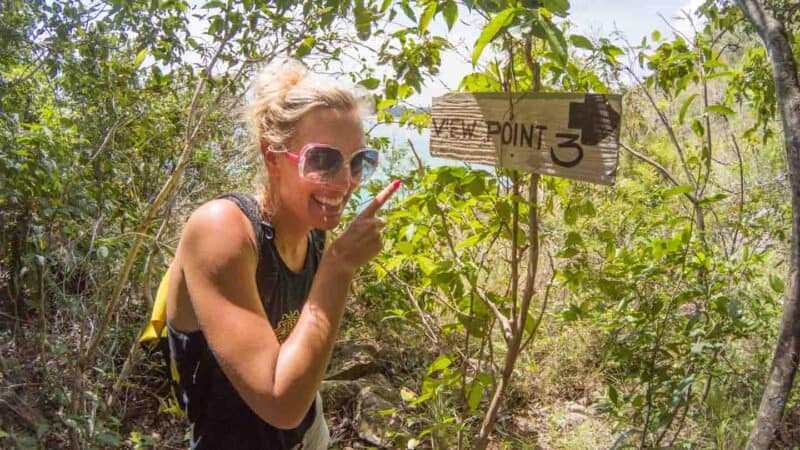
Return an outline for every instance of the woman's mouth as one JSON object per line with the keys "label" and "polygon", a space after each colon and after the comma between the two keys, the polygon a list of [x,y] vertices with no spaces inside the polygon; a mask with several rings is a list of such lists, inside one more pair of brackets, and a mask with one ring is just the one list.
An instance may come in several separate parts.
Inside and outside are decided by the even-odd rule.
{"label": "woman's mouth", "polygon": [[318,203],[322,210],[327,214],[332,214],[337,213],[340,211],[343,204],[344,197],[343,195],[335,196],[324,196],[314,194],[316,195],[312,195],[313,200]]}

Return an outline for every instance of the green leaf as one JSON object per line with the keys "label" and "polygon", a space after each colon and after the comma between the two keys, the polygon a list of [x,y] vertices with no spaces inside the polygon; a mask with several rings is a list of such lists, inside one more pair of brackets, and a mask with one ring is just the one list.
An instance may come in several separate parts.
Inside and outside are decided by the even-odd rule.
{"label": "green leaf", "polygon": [[376,106],[377,111],[381,111],[396,105],[398,100],[394,99],[383,99],[385,100],[381,100]]}
{"label": "green leaf", "polygon": [[698,201],[698,205],[703,206],[707,206],[712,204],[717,203],[727,198],[728,196],[729,195],[723,193],[719,193],[712,196],[704,198],[704,199],[699,202]]}
{"label": "green leaf", "polygon": [[679,116],[679,123],[682,124],[684,123],[684,118],[691,104],[698,95],[698,94],[695,93],[690,96],[685,100],[680,109]]}
{"label": "green leaf", "polygon": [[467,398],[467,404],[471,411],[476,411],[480,403],[483,393],[483,385],[478,381],[476,380],[472,382]]}
{"label": "green leaf", "polygon": [[370,39],[372,22],[370,12],[368,8],[364,7],[362,2],[357,2],[354,9],[355,19],[356,17],[355,23],[357,34],[359,39],[364,40]]}
{"label": "green leaf", "polygon": [[652,32],[651,36],[653,41],[658,41],[661,39],[661,35],[660,31],[656,30]]}
{"label": "green leaf", "polygon": [[209,26],[207,33],[210,35],[215,35],[219,33],[222,29],[224,24],[223,25],[223,21],[220,16],[215,16],[212,20],[211,24]]}
{"label": "green leaf", "polygon": [[403,1],[400,5],[406,15],[411,21],[416,22],[416,16],[412,8],[409,6],[408,1]]}
{"label": "green leaf", "polygon": [[392,2],[392,0],[384,0],[380,8],[380,12],[383,13],[388,9]]}
{"label": "green leaf", "polygon": [[104,246],[100,246],[97,250],[97,254],[100,259],[104,259],[108,257],[109,253],[108,247]]}
{"label": "green leaf", "polygon": [[295,53],[296,57],[300,58],[310,53],[312,48],[316,41],[316,38],[313,36],[307,36],[301,43]]}
{"label": "green leaf", "polygon": [[424,10],[420,18],[419,24],[418,26],[420,34],[424,34],[428,27],[437,10],[437,2],[433,1],[434,2],[430,2]]}
{"label": "green leaf", "polygon": [[704,128],[700,121],[696,119],[692,122],[691,128],[692,126],[692,131],[699,137],[703,137],[705,132]]}
{"label": "green leaf", "polygon": [[396,80],[391,78],[386,80],[385,87],[385,97],[388,99],[396,99],[398,94],[398,84]]}
{"label": "green leaf", "polygon": [[568,15],[568,11],[570,7],[570,4],[568,0],[542,0],[542,6],[552,13],[557,15],[561,17],[565,17]]}
{"label": "green leaf", "polygon": [[687,185],[682,185],[684,186],[679,186],[668,189],[663,192],[662,197],[667,198],[679,195],[690,193],[694,191],[694,187]]}
{"label": "green leaf", "polygon": [[472,62],[473,66],[477,64],[477,62],[485,47],[499,35],[506,27],[510,25],[516,16],[518,10],[514,7],[505,9],[496,15],[483,29],[476,43],[472,56]]}
{"label": "green leaf", "polygon": [[438,371],[443,370],[447,368],[451,365],[452,361],[449,357],[445,355],[441,355],[429,365],[426,376],[428,376]]}
{"label": "green leaf", "polygon": [[415,258],[419,266],[422,271],[426,276],[430,276],[439,266],[431,259],[421,255],[417,255]]}
{"label": "green leaf", "polygon": [[587,38],[581,35],[571,35],[569,38],[571,44],[576,47],[588,50],[593,50],[594,46],[591,41]]}
{"label": "green leaf", "polygon": [[556,256],[560,258],[570,258],[578,254],[579,250],[573,247],[568,247],[558,252]]}
{"label": "green leaf", "polygon": [[473,247],[486,238],[484,234],[477,233],[470,236],[458,243],[455,247],[456,250],[461,250],[465,248],[469,248]]}
{"label": "green leaf", "polygon": [[451,30],[455,23],[457,19],[458,15],[458,7],[455,1],[446,1],[442,7],[442,11],[449,30]]}
{"label": "green leaf", "polygon": [[735,115],[735,112],[730,108],[724,105],[714,104],[716,105],[709,105],[705,110],[710,113],[717,114],[725,116],[730,116]]}
{"label": "green leaf", "polygon": [[417,398],[411,402],[410,401],[409,406],[414,406],[428,400],[433,397],[433,392],[428,392],[421,395]]}
{"label": "green leaf", "polygon": [[610,400],[612,404],[617,405],[619,404],[619,396],[618,392],[613,386],[609,386],[608,388],[608,392],[609,400]]}
{"label": "green leaf", "polygon": [[376,78],[372,77],[359,81],[358,85],[359,84],[371,90],[377,88],[380,82],[381,81]]}
{"label": "green leaf", "polygon": [[577,220],[578,216],[578,209],[572,206],[567,206],[564,210],[564,220],[565,224],[570,225],[575,224]]}
{"label": "green leaf", "polygon": [[139,68],[144,60],[147,54],[147,49],[145,48],[138,52],[138,53],[135,58],[133,63],[134,69],[135,70]]}
{"label": "green leaf", "polygon": [[709,80],[721,77],[731,77],[737,74],[733,71],[717,71],[719,72],[714,72],[706,75],[705,80]]}
{"label": "green leaf", "polygon": [[567,247],[578,245],[583,246],[583,240],[580,235],[576,232],[572,231],[570,232],[569,232],[565,241],[565,246],[569,246]]}
{"label": "green leaf", "polygon": [[406,387],[402,387],[400,390],[400,394],[403,401],[408,402],[415,400],[418,396],[414,391]]}
{"label": "green leaf", "polygon": [[544,29],[550,48],[556,57],[558,62],[563,66],[565,66],[568,58],[567,45],[563,33],[548,19],[543,17],[541,23]]}
{"label": "green leaf", "polygon": [[775,293],[782,294],[785,292],[785,285],[783,279],[771,273],[769,279],[770,286]]}

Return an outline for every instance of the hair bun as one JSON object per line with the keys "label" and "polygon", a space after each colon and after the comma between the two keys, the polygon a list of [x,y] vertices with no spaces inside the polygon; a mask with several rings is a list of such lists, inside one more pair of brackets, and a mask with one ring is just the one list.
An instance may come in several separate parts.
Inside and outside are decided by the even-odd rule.
{"label": "hair bun", "polygon": [[288,58],[281,58],[273,61],[261,70],[253,83],[252,89],[256,96],[265,99],[270,99],[274,101],[279,101],[284,98],[289,90],[300,83],[308,74],[307,68],[300,62],[296,60]]}

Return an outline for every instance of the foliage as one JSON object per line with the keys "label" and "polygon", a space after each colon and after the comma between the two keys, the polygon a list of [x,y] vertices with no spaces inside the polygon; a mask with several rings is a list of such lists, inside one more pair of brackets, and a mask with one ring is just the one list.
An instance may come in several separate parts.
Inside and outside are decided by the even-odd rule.
{"label": "foliage", "polygon": [[[750,404],[759,396],[780,309],[790,213],[771,75],[766,57],[734,11],[710,1],[700,10],[708,20],[692,36],[649,36],[636,45],[569,33],[567,1],[443,0],[272,2],[258,0],[196,4],[180,0],[65,2],[3,0],[0,16],[0,317],[3,323],[0,367],[10,388],[0,398],[13,412],[0,412],[0,444],[19,447],[76,445],[147,448],[185,445],[183,420],[147,355],[130,351],[186,214],[206,199],[226,190],[249,190],[254,167],[246,134],[234,113],[246,97],[246,78],[261,64],[279,55],[290,55],[363,88],[376,101],[376,121],[424,130],[430,116],[408,102],[438,73],[448,39],[433,32],[439,20],[450,30],[465,11],[486,18],[469,55],[476,72],[463,76],[461,91],[576,91],[625,93],[622,141],[635,152],[622,154],[616,187],[602,188],[542,176],[538,199],[540,261],[533,300],[522,330],[521,352],[500,401],[508,416],[552,402],[574,400],[564,374],[549,375],[563,390],[534,384],[556,369],[542,366],[542,355],[575,336],[589,336],[584,354],[561,348],[587,375],[585,396],[613,427],[617,446],[738,446],[754,414]],[[419,166],[387,138],[370,139],[391,156],[384,174],[403,173],[404,190],[386,211],[385,250],[354,286],[372,338],[384,339],[416,357],[396,361],[401,402],[389,413],[401,417],[407,429],[392,437],[395,446],[453,448],[473,442],[502,378],[511,343],[501,317],[514,317],[520,305],[512,291],[511,252],[516,248],[519,273],[525,273],[531,245],[527,226],[514,223],[530,213],[531,202],[520,194],[535,178],[501,169]],[[143,241],[106,332],[96,331],[136,238]],[[192,157],[181,182],[151,221],[146,214],[188,148]],[[87,375],[78,365],[91,339],[99,336],[100,349]],[[518,432],[508,420],[498,424],[498,441]],[[521,431],[515,442],[540,442],[546,437]],[[361,202],[382,187],[378,180],[356,196]],[[133,377],[122,371],[127,360],[135,367]]]}

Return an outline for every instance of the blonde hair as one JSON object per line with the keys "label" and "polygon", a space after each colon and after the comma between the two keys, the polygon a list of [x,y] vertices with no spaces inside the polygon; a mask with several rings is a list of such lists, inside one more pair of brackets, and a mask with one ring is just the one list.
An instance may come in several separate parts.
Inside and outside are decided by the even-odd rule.
{"label": "blonde hair", "polygon": [[362,115],[369,107],[364,98],[355,94],[352,90],[324,78],[309,74],[308,69],[299,61],[287,58],[274,61],[262,69],[254,78],[250,86],[251,99],[244,111],[244,118],[249,123],[251,133],[259,147],[262,140],[278,145],[284,145],[292,136],[298,123],[304,114],[316,108],[328,108],[344,111],[356,110]]}

